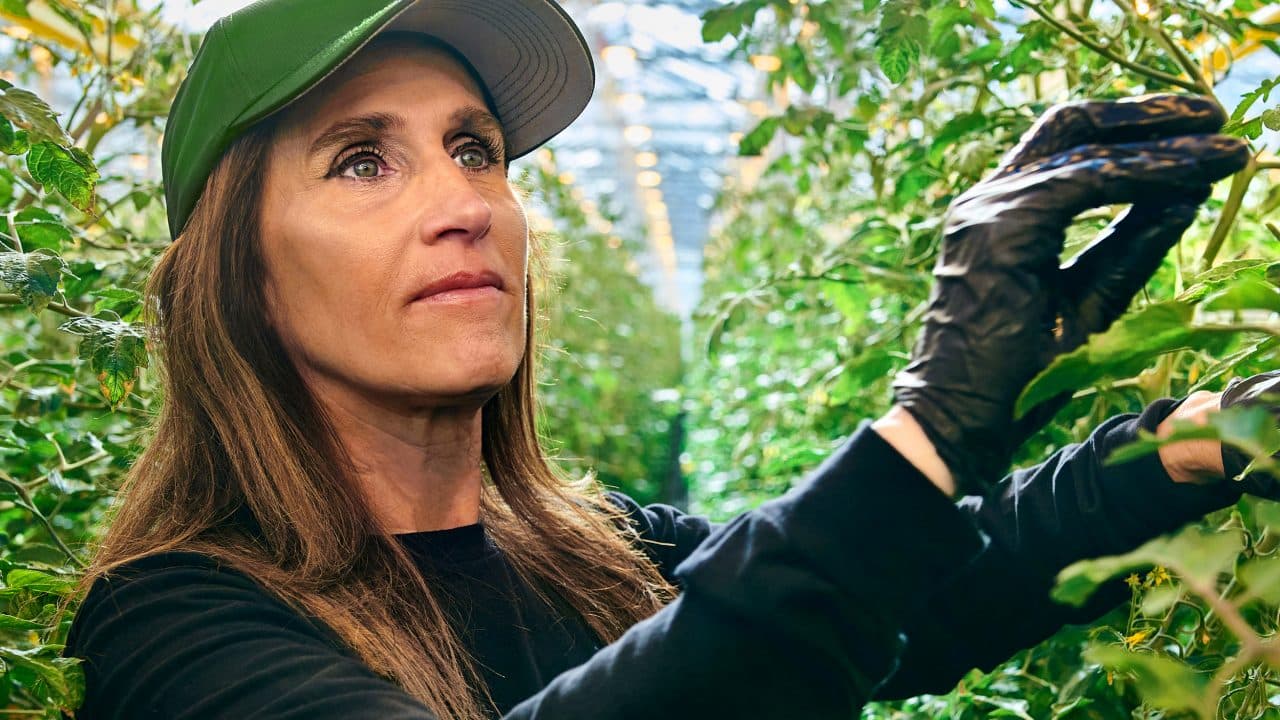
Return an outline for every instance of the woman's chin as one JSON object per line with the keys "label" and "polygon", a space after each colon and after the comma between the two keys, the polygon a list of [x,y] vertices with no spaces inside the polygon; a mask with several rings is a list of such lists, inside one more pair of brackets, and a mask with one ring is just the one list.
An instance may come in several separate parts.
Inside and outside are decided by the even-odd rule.
{"label": "woman's chin", "polygon": [[408,398],[419,398],[431,401],[432,405],[446,404],[441,401],[447,401],[478,406],[482,405],[495,395],[512,380],[515,371],[514,367],[508,372],[478,371],[458,373],[455,377],[447,377],[440,374],[434,374],[430,377],[414,378],[402,378],[395,385],[394,391]]}

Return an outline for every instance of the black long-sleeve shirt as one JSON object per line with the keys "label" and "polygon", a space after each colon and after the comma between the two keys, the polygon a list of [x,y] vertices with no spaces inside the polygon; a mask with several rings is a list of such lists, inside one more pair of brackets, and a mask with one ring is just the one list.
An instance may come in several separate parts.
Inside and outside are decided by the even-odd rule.
{"label": "black long-sleeve shirt", "polygon": [[[683,589],[677,601],[605,648],[572,609],[548,606],[522,585],[481,525],[397,535],[449,600],[456,626],[476,660],[499,711],[507,718],[774,717],[852,718],[864,702],[948,690],[969,668],[990,667],[1069,622],[1090,620],[1123,599],[1123,585],[1106,590],[1078,612],[1052,603],[1046,594],[1058,569],[1079,558],[1123,551],[1237,499],[1230,486],[1191,486],[1172,483],[1154,455],[1111,468],[1100,465],[1107,451],[1134,438],[1138,427],[1152,429],[1175,405],[1161,400],[1141,414],[1109,419],[1084,443],[1064,449],[1039,466],[1011,474],[991,496],[951,502],[870,429],[863,426],[797,489],[721,526],[664,505],[640,506],[618,492],[610,496],[626,510],[663,574]],[[420,703],[364,666],[331,632],[297,614],[243,575],[190,552],[149,556],[96,583],[77,613],[64,654],[86,658],[87,699],[76,717],[88,720],[112,718],[324,720],[374,718],[427,720],[432,716]]]}

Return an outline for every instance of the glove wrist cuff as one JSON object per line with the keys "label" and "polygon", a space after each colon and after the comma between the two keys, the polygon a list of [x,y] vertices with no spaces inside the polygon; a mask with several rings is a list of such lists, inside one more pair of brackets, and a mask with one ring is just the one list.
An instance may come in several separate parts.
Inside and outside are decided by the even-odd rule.
{"label": "glove wrist cuff", "polygon": [[915,419],[952,475],[957,496],[972,495],[984,495],[1003,475],[1008,466],[1010,455],[994,443],[980,441],[967,437],[960,426],[949,419],[920,396],[903,392],[896,399],[897,403]]}

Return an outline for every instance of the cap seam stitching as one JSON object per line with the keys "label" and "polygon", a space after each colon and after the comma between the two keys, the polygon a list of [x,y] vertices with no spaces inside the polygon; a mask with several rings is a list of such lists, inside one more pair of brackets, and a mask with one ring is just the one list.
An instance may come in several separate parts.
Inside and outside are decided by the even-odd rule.
{"label": "cap seam stitching", "polygon": [[232,44],[230,36],[226,33],[224,24],[220,23],[221,34],[224,44],[232,51],[228,53],[228,59],[233,68],[235,75],[235,79],[239,87],[239,91],[247,95],[249,94],[249,88],[245,80],[245,74],[242,69],[237,58],[238,52],[238,48]]}

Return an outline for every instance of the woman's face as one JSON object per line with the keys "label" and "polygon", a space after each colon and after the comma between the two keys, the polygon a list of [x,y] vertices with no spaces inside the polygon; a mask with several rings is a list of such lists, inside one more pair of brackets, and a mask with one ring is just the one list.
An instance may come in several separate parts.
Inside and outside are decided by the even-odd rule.
{"label": "woman's face", "polygon": [[[525,289],[528,235],[524,211],[507,180],[501,128],[487,109],[482,92],[462,66],[444,51],[414,43],[399,42],[368,47],[285,112],[269,155],[261,222],[269,316],[296,366],[314,389],[353,393],[376,401],[426,406],[481,404],[512,378],[525,349]],[[427,287],[458,272],[472,273],[498,285],[423,297]]]}

